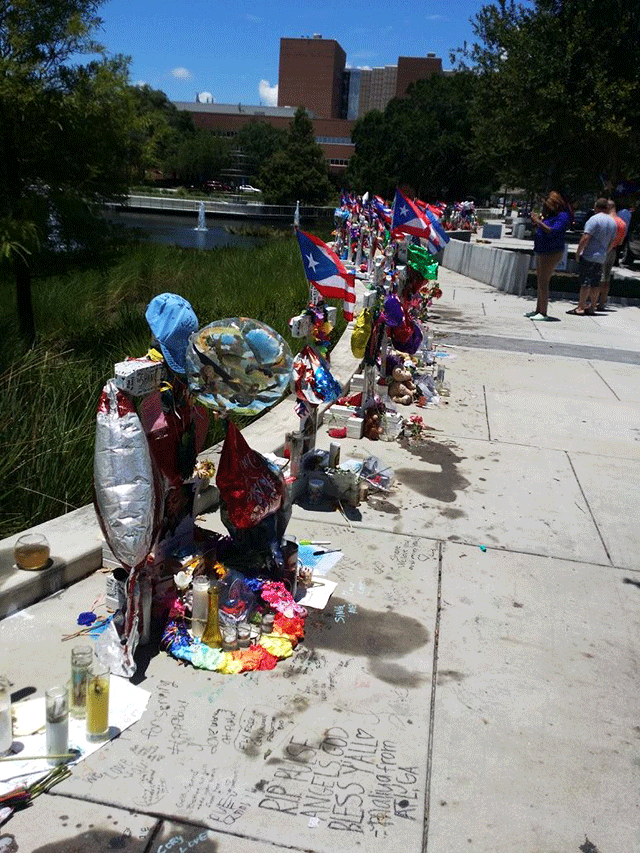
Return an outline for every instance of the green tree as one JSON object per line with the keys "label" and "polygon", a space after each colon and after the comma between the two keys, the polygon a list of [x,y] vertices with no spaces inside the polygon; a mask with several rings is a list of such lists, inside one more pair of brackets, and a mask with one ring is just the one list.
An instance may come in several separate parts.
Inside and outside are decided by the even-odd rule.
{"label": "green tree", "polygon": [[387,126],[384,113],[373,109],[356,122],[351,134],[355,150],[349,161],[344,177],[345,186],[362,194],[369,190],[387,197],[393,194],[397,181],[397,176],[389,173],[389,161],[388,152],[390,141],[387,135]]}
{"label": "green tree", "polygon": [[390,101],[383,113],[373,110],[357,123],[352,134],[356,149],[347,169],[346,184],[361,192],[369,190],[391,198],[396,186],[409,185],[423,198],[455,200],[469,194],[485,195],[491,187],[493,175],[485,166],[474,161],[470,107],[476,83],[476,76],[468,72],[460,72],[455,75],[435,75],[411,86],[406,97]]}
{"label": "green tree", "polygon": [[[121,57],[108,58],[90,36],[100,22],[96,13],[103,0],[0,0],[0,204],[1,236],[0,258],[7,258],[14,268],[19,326],[24,339],[32,342],[35,333],[31,294],[31,265],[34,254],[54,231],[59,239],[82,236],[75,226],[96,205],[122,197],[127,188],[130,131],[136,120],[128,84],[127,61]],[[76,64],[75,56],[94,52],[100,58],[85,65]]]}
{"label": "green tree", "polygon": [[636,0],[535,0],[527,6],[508,0],[485,5],[472,20],[476,41],[458,53],[460,65],[472,68],[479,79],[473,106],[473,123],[477,154],[496,165],[504,182],[534,190],[545,190],[553,186],[577,191],[597,186],[603,173],[612,183],[636,170],[640,151],[640,6]]}
{"label": "green tree", "polygon": [[299,107],[296,112],[288,133],[285,148],[276,151],[262,169],[259,180],[266,202],[272,204],[293,204],[299,199],[301,203],[313,205],[323,205],[335,193],[328,176],[328,167],[322,150],[315,140],[312,123],[303,107]]}
{"label": "green tree", "polygon": [[248,175],[257,176],[265,163],[277,152],[285,148],[287,141],[287,132],[274,127],[263,121],[253,120],[244,125],[235,136],[233,142],[234,146],[242,157],[243,167]]}
{"label": "green tree", "polygon": [[131,139],[131,155],[130,162],[132,182],[140,182],[145,180],[151,170],[164,171],[176,158],[178,149],[183,142],[194,135],[195,129],[191,115],[187,112],[178,110],[169,100],[165,93],[146,85],[132,88],[131,92],[135,105],[137,121],[135,130]]}
{"label": "green tree", "polygon": [[178,144],[174,154],[170,156],[167,162],[169,169],[175,172],[178,178],[184,181],[197,184],[209,180],[219,178],[221,170],[230,163],[230,144],[228,140],[214,134],[211,130],[197,129],[193,135],[185,135]]}

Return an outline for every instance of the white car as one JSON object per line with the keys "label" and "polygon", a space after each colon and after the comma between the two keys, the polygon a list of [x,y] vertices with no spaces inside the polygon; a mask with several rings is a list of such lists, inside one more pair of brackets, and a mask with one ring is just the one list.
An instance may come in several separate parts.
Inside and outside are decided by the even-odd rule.
{"label": "white car", "polygon": [[251,185],[242,185],[238,187],[238,192],[251,193],[261,193],[261,190]]}

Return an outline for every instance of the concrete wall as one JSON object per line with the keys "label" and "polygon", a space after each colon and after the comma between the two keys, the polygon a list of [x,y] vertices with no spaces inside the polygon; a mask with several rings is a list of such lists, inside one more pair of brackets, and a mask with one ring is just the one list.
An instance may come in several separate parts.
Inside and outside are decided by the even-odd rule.
{"label": "concrete wall", "polygon": [[490,285],[501,291],[522,295],[525,289],[530,262],[530,256],[525,253],[499,249],[473,243],[466,243],[456,240],[451,240],[444,249],[442,265],[446,268]]}

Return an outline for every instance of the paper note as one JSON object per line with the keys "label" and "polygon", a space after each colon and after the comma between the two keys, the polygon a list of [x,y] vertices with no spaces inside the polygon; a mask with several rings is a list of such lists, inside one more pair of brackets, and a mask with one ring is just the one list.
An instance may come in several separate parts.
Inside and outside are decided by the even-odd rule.
{"label": "paper note", "polygon": [[307,608],[317,609],[321,610],[325,608],[331,596],[337,587],[337,583],[324,578],[314,578],[313,585],[308,588],[305,595],[298,603]]}
{"label": "paper note", "polygon": [[[131,684],[127,679],[114,676],[110,677],[109,718],[110,727],[108,736],[103,741],[87,741],[84,720],[69,719],[69,751],[78,751],[78,758],[69,762],[70,766],[87,757],[142,717],[150,696],[149,692]],[[23,783],[31,784],[39,777],[45,775],[51,768],[45,758],[27,758],[22,761],[18,760],[0,761],[0,795],[7,793]],[[14,735],[14,751],[20,745],[20,752],[29,757],[46,755],[46,738],[44,730],[33,734],[22,736]],[[42,723],[44,727],[44,699],[36,699],[23,704],[31,705],[26,714],[27,728],[32,728],[34,724],[34,709],[40,708],[42,713]],[[20,753],[15,752],[17,758]]]}
{"label": "paper note", "polygon": [[328,553],[320,554],[313,553],[319,550],[318,546],[308,545],[300,545],[298,552],[298,558],[304,567],[312,568],[315,576],[326,576],[330,571],[343,557],[343,552],[339,550]]}

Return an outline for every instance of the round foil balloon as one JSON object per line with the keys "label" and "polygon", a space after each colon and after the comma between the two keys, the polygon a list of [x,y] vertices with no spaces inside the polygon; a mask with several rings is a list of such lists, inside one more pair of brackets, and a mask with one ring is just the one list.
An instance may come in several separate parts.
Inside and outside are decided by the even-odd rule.
{"label": "round foil balloon", "polygon": [[284,339],[271,328],[256,320],[240,317],[218,320],[191,335],[186,352],[186,370],[191,393],[204,405],[222,413],[235,412],[239,414],[254,415],[276,403],[288,388],[293,360],[290,348]]}

